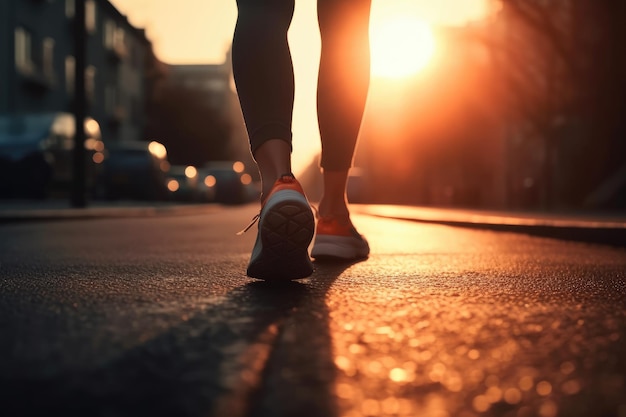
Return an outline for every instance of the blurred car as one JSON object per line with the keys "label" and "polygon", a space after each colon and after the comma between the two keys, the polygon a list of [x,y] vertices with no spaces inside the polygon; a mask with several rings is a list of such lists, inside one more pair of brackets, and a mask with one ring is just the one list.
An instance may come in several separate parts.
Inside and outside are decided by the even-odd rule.
{"label": "blurred car", "polygon": [[206,169],[202,168],[197,168],[198,184],[198,197],[200,202],[208,203],[216,201],[216,180],[214,176],[209,173]]}
{"label": "blurred car", "polygon": [[[38,114],[0,114],[0,189],[0,195],[8,197],[27,197],[44,198],[52,194],[69,195],[73,174],[73,152],[75,137],[75,117],[69,113],[42,113]],[[86,137],[85,144],[85,175],[86,189],[88,193],[95,193],[102,162],[105,160],[105,147],[102,141],[99,124],[93,118],[86,118],[84,124]]]}
{"label": "blurred car", "polygon": [[200,195],[198,185],[198,174],[197,170],[194,166],[174,165],[170,167],[166,182],[171,198],[176,201],[191,202],[196,202],[200,201]]}
{"label": "blurred car", "polygon": [[244,163],[238,161],[213,161],[204,165],[201,171],[204,177],[203,182],[213,184],[216,202],[226,204],[240,204],[252,201],[259,196],[258,189],[254,183],[250,174],[246,172]]}
{"label": "blurred car", "polygon": [[104,166],[103,174],[104,194],[107,199],[122,199],[165,200],[168,196],[166,181],[166,173],[169,169],[169,163],[167,159],[167,152],[165,146],[156,141],[148,142],[121,142],[108,145],[108,154]]}

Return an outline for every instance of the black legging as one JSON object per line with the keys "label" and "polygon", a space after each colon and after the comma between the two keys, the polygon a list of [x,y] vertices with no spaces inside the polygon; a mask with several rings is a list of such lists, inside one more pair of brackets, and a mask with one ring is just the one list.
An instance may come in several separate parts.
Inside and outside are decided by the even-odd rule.
{"label": "black legging", "polygon": [[[287,32],[293,16],[295,0],[237,0],[238,16],[233,42],[232,59],[234,76],[253,154],[266,140],[280,139],[292,144],[292,120],[294,93],[294,74],[287,37]],[[318,0],[318,20],[322,44],[318,83],[317,107],[322,149],[321,167],[330,171],[345,170],[351,166],[355,147],[368,92],[370,67],[369,48],[369,20],[371,0]]]}

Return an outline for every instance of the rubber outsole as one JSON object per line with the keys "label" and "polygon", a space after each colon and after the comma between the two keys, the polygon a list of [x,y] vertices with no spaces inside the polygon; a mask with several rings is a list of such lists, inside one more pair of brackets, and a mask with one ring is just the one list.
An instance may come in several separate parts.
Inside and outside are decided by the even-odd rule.
{"label": "rubber outsole", "polygon": [[355,260],[364,259],[369,256],[369,245],[365,242],[355,242],[355,238],[351,237],[336,236],[318,235],[311,251],[311,256],[317,260]]}
{"label": "rubber outsole", "polygon": [[288,200],[276,204],[264,214],[259,223],[259,231],[262,247],[260,254],[250,261],[246,274],[251,277],[268,281],[281,281],[305,278],[311,275],[313,271],[313,265],[308,254],[308,248],[314,234],[315,224],[312,211],[309,205],[305,205],[297,201]]}

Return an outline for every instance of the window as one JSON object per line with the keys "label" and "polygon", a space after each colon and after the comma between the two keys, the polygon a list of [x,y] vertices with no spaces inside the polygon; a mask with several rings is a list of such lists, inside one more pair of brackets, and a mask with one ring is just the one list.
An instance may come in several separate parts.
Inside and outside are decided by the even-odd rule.
{"label": "window", "polygon": [[15,39],[15,64],[17,70],[23,73],[30,73],[34,71],[32,48],[32,36],[26,29],[19,27],[16,28],[14,33]]}
{"label": "window", "polygon": [[[66,90],[69,95],[73,95],[75,90],[75,76],[76,66],[75,59],[72,55],[65,58],[65,68]],[[85,68],[85,92],[87,99],[93,101],[95,96],[95,84],[96,70],[95,66],[91,65]]]}
{"label": "window", "polygon": [[65,14],[68,19],[70,19],[74,17],[75,13],[75,0],[65,0]]}
{"label": "window", "polygon": [[[96,13],[96,4],[94,0],[79,0],[81,1],[85,1],[85,26],[86,30],[90,33],[94,33],[97,28]],[[75,9],[75,0],[65,0],[65,14],[68,19],[74,18],[76,12]]]}
{"label": "window", "polygon": [[65,59],[65,73],[66,91],[69,95],[73,95],[74,91],[75,75],[75,60],[73,56],[67,56]]}
{"label": "window", "polygon": [[114,47],[119,51],[125,51],[125,32],[123,28],[119,27],[117,27],[115,31],[114,43]]}
{"label": "window", "polygon": [[46,38],[43,40],[42,51],[42,67],[44,75],[46,78],[50,79],[54,77],[54,51],[55,41],[51,38]]}
{"label": "window", "polygon": [[95,84],[96,70],[95,66],[91,65],[85,69],[85,92],[87,99],[93,102],[95,97]]}
{"label": "window", "polygon": [[86,0],[85,5],[85,26],[88,33],[93,33],[97,30],[96,15],[96,4],[94,0]]}
{"label": "window", "polygon": [[116,30],[116,23],[110,20],[106,20],[104,27],[104,37],[103,41],[104,45],[107,49],[113,49],[115,44]]}
{"label": "window", "polygon": [[118,26],[115,22],[111,20],[107,20],[104,24],[103,43],[106,49],[113,51],[119,56],[122,57],[126,55],[126,45],[125,32],[123,28]]}

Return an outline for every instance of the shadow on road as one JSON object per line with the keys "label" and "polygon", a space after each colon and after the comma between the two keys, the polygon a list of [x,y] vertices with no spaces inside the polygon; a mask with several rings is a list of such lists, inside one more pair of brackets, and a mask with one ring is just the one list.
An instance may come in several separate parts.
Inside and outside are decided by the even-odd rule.
{"label": "shadow on road", "polygon": [[334,393],[335,369],[326,295],[333,283],[351,264],[317,264],[314,276],[307,280],[279,285],[262,282],[252,282],[232,290],[224,299],[151,339],[130,349],[120,350],[113,360],[92,369],[64,369],[51,373],[41,369],[14,369],[0,377],[0,390],[3,394],[4,409],[12,416],[50,415],[81,416],[232,416],[337,416],[338,412]]}
{"label": "shadow on road", "polygon": [[[338,277],[353,264],[348,263],[316,262],[315,266],[316,270],[312,278],[302,285],[304,292],[296,302],[293,309],[283,317],[283,323],[263,372],[263,382],[255,393],[251,402],[250,416],[337,416],[338,410],[335,400],[334,385],[336,375],[331,334],[329,328],[329,313],[326,301],[326,294]],[[282,293],[268,283],[257,282],[249,285],[257,292],[268,292],[273,297],[289,297],[291,292]],[[275,305],[280,305],[281,301],[275,300]]]}

